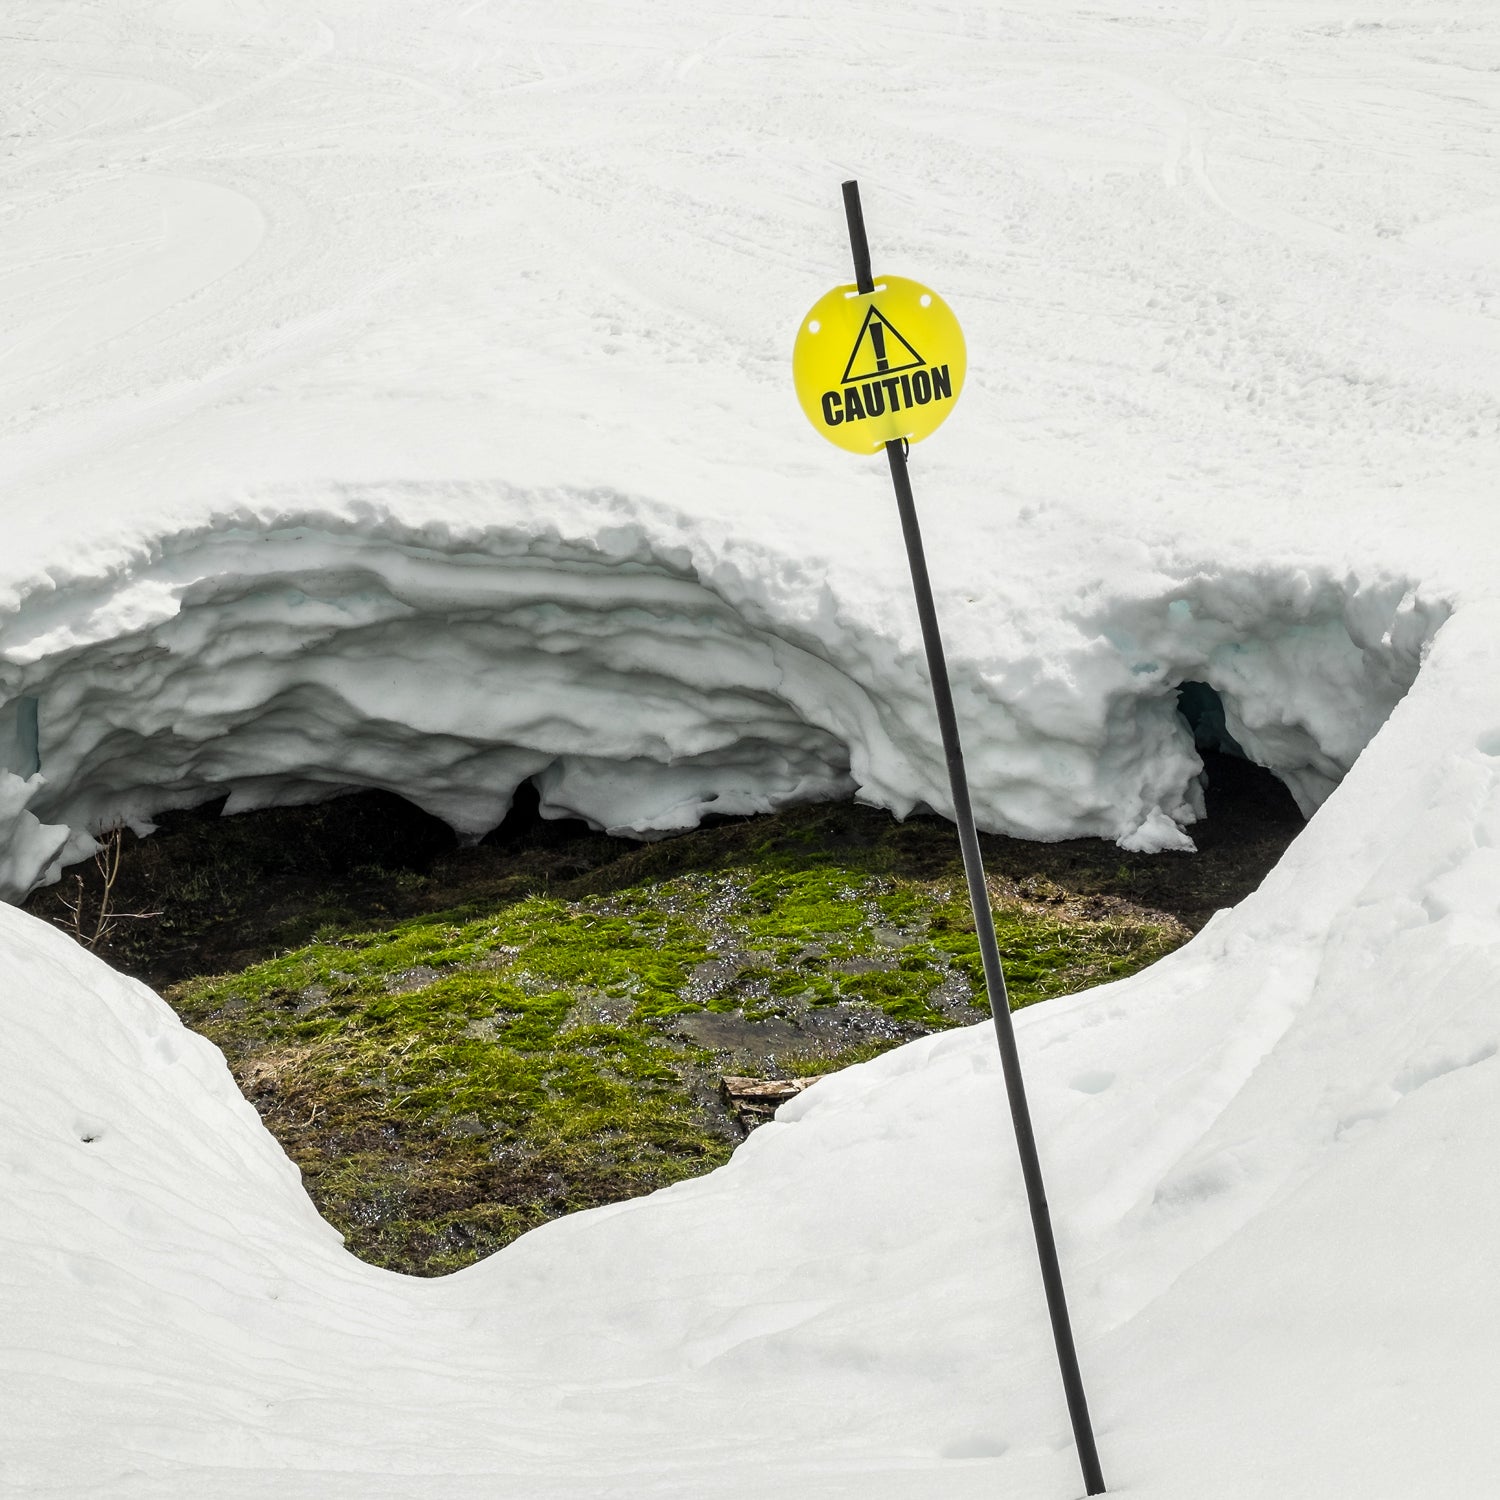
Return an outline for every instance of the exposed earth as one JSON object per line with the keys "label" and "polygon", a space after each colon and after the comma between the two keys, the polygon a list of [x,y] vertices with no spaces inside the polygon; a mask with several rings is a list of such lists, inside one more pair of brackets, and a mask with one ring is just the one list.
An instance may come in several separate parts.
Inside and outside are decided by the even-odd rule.
{"label": "exposed earth", "polygon": [[[816,1077],[937,1029],[983,1020],[986,1005],[953,830],[944,820],[833,803],[709,826],[649,845],[606,837],[579,824],[541,821],[525,787],[512,816],[478,847],[460,848],[444,825],[391,794],[365,793],[307,807],[218,818],[216,806],[165,816],[149,838],[120,835],[118,874],[109,898],[119,922],[96,946],[112,964],[159,989],[187,1023],[222,1047],[242,1088],[303,1172],[310,1195],[359,1256],[395,1269],[430,1275],[460,1268],[555,1215],[648,1191],[719,1165],[768,1108],[744,1100],[747,1081]],[[1303,823],[1277,780],[1240,759],[1209,753],[1208,819],[1194,828],[1198,854],[1135,855],[1096,839],[1044,844],[987,836],[982,843],[1014,1007],[1124,976],[1165,954],[1256,886]],[[28,901],[29,910],[90,937],[97,924],[104,876],[88,865]]]}

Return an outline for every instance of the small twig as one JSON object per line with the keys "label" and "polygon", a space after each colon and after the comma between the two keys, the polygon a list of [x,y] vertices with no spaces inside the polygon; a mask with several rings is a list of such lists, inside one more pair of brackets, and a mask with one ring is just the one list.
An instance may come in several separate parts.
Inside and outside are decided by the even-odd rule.
{"label": "small twig", "polygon": [[113,934],[120,921],[152,919],[163,915],[163,911],[121,912],[114,909],[114,891],[120,873],[123,850],[123,829],[118,825],[100,834],[100,846],[93,859],[102,884],[97,911],[90,930],[86,915],[86,889],[83,877],[74,874],[75,898],[71,900],[59,892],[58,902],[69,915],[65,925],[78,942],[92,951]]}
{"label": "small twig", "polygon": [[76,886],[76,900],[70,901],[59,893],[60,904],[70,913],[72,930],[79,941],[83,942],[82,925],[82,912],[84,900],[84,885],[82,877],[74,875],[73,879]]}

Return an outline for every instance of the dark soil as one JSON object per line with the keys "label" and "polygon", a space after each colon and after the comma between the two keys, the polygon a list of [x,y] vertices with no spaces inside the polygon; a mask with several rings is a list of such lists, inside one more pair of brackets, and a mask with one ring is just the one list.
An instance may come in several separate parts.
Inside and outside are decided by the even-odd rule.
{"label": "dark soil", "polygon": [[[219,817],[220,803],[162,816],[156,833],[141,841],[127,831],[113,905],[119,913],[162,912],[155,918],[122,921],[96,950],[114,966],[161,990],[183,979],[238,970],[309,941],[322,929],[347,929],[450,909],[482,912],[540,892],[568,900],[735,863],[757,849],[821,851],[878,873],[930,880],[960,871],[953,825],[935,816],[915,816],[896,826],[887,813],[853,804],[821,804],[763,818],[721,820],[685,834],[646,844],[602,835],[575,821],[548,821],[536,816],[536,794],[524,786],[510,817],[478,846],[461,849],[447,826],[393,794],[371,791],[312,806]],[[1198,854],[1135,855],[1097,838],[1039,843],[986,834],[981,840],[988,874],[1016,884],[1041,878],[1072,898],[1099,898],[1170,915],[1195,932],[1220,908],[1234,905],[1259,884],[1303,824],[1289,793],[1274,776],[1242,759],[1209,752],[1207,819],[1192,828]],[[93,920],[102,881],[90,864],[27,899],[26,910],[68,928],[72,920],[62,904],[83,881],[85,913]]]}

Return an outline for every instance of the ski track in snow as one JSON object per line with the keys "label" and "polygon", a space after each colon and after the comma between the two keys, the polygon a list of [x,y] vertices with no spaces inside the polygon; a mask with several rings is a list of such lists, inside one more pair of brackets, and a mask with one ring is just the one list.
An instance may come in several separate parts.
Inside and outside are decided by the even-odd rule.
{"label": "ski track in snow", "polygon": [[[880,469],[823,450],[795,410],[788,353],[797,315],[847,270],[837,182],[859,176],[878,262],[938,285],[963,320],[972,363],[962,409],[913,459],[981,820],[998,830],[1170,848],[1200,809],[1196,758],[1173,709],[1179,681],[1213,683],[1245,748],[1288,780],[1311,822],[1262,889],[1148,974],[1022,1015],[1022,1044],[1107,1478],[1138,1499],[1488,1495],[1500,1488],[1493,1395],[1500,772],[1495,505],[1500,364],[1500,23],[1479,1],[966,6],[654,6],[196,0],[166,6],[12,2],[0,24],[0,884],[13,897],[90,848],[90,831],[231,791],[236,808],[389,785],[478,835],[535,774],[551,809],[642,832],[849,790],[898,811],[946,802],[896,527]],[[553,1224],[459,1276],[415,1283],[348,1258],[212,1050],[148,992],[0,904],[0,1160],[8,1212],[0,1219],[0,1493],[26,1496],[762,1495],[769,1484],[816,1496],[1073,1495],[1077,1487],[993,1055],[984,1027],[927,1039],[804,1093],[712,1177]]]}

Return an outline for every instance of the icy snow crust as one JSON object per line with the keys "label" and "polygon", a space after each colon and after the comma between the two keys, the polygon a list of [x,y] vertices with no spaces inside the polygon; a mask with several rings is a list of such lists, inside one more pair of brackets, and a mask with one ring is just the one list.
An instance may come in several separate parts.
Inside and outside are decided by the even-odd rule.
{"label": "icy snow crust", "polygon": [[[913,459],[981,817],[991,828],[1170,848],[1190,834],[1199,765],[1173,708],[1177,682],[1212,682],[1242,746],[1284,776],[1313,818],[1262,890],[1147,975],[1023,1014],[1020,1034],[1107,1477],[1139,1500],[1476,1496],[1500,1492],[1494,1394],[1500,825],[1494,279],[1500,259],[1500,22],[1484,3],[1012,4],[1003,9],[665,4],[637,14],[584,3],[17,3],[7,6],[0,83],[12,105],[0,265],[0,880],[13,896],[89,848],[89,832],[229,791],[238,807],[392,785],[473,835],[500,818],[519,779],[541,776],[550,810],[651,834],[718,811],[851,791],[897,810],[946,802],[884,471],[821,448],[796,409],[786,359],[796,317],[846,272],[836,182],[859,175],[879,263],[935,283],[963,320],[972,362],[960,411]],[[931,1039],[819,1084],[708,1179],[551,1225],[459,1276],[413,1283],[348,1258],[213,1052],[151,995],[12,908],[0,905],[0,1490],[20,1496],[762,1496],[1070,1496],[1078,1492],[990,1036],[983,1027]]]}

